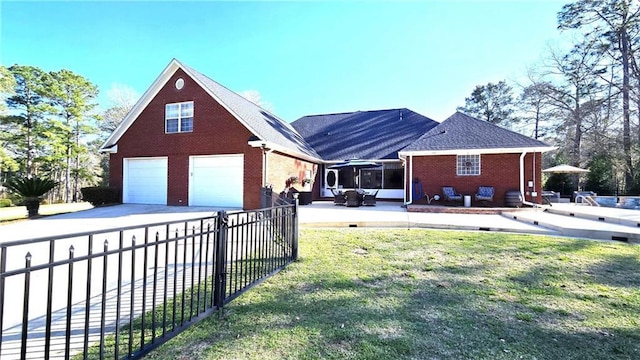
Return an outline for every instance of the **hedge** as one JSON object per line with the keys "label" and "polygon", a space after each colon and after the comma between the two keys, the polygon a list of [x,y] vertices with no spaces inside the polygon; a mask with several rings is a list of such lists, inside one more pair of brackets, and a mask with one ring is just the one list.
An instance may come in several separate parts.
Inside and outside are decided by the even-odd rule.
{"label": "hedge", "polygon": [[87,187],[81,188],[81,192],[84,200],[90,203],[95,206],[100,206],[100,205],[120,203],[120,195],[118,189],[113,187],[97,186],[95,187]]}

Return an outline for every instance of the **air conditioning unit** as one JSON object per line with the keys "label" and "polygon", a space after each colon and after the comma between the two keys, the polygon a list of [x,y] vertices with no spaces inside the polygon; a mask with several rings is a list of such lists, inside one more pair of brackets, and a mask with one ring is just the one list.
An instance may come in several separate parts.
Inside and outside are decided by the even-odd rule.
{"label": "air conditioning unit", "polygon": [[325,172],[325,180],[324,184],[326,189],[327,188],[336,189],[338,186],[338,170],[332,169],[326,169]]}

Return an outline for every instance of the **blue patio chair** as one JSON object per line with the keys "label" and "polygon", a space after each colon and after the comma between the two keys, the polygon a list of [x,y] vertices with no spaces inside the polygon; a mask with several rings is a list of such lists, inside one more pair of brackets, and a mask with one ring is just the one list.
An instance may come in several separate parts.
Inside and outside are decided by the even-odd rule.
{"label": "blue patio chair", "polygon": [[442,190],[444,201],[462,201],[463,199],[462,195],[461,195],[457,193],[456,192],[454,187],[446,186],[441,188],[443,189]]}
{"label": "blue patio chair", "polygon": [[478,201],[491,202],[493,201],[494,193],[494,187],[490,186],[479,186],[477,192],[475,196],[475,200]]}

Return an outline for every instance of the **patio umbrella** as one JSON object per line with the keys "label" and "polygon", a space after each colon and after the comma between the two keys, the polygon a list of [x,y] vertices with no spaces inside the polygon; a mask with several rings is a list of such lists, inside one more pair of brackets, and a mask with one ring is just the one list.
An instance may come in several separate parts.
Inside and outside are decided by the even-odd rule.
{"label": "patio umbrella", "polygon": [[563,164],[562,165],[558,165],[550,168],[544,169],[543,168],[542,172],[549,173],[557,173],[574,174],[588,173],[591,170],[579,168],[574,166]]}
{"label": "patio umbrella", "polygon": [[[565,164],[561,164],[563,165],[558,165],[553,167],[541,170],[543,171],[541,172],[548,173],[568,174],[572,174],[577,177],[573,180],[577,182],[579,174],[588,173],[590,170],[577,167]],[[562,187],[564,190],[564,180],[562,180]]]}
{"label": "patio umbrella", "polygon": [[355,184],[355,180],[356,174],[358,169],[372,168],[382,166],[375,162],[358,159],[350,159],[342,162],[338,163],[328,166],[328,169],[341,169],[352,168],[353,170],[354,182]]}

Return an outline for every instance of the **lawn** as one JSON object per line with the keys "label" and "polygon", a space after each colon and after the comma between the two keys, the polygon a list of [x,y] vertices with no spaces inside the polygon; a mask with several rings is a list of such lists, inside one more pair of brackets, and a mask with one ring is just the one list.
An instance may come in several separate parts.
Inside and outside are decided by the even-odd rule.
{"label": "lawn", "polygon": [[235,300],[225,308],[223,317],[213,316],[192,327],[147,356],[148,359],[569,359],[640,359],[640,247],[625,244],[513,234],[394,229],[339,229],[333,230],[302,230],[300,238],[300,260]]}

